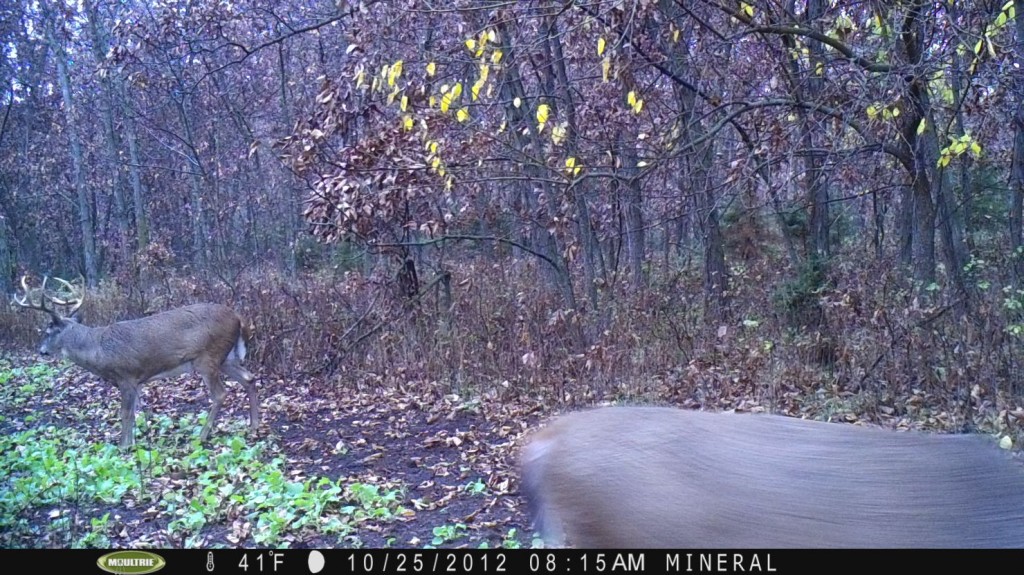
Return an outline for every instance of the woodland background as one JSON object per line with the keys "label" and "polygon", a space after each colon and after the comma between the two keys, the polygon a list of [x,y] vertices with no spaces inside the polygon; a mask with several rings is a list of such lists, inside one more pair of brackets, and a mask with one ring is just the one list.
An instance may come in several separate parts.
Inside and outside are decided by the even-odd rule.
{"label": "woodland background", "polygon": [[[381,390],[537,403],[536,414],[614,400],[721,409],[760,409],[823,419],[1024,437],[1024,284],[1024,14],[1012,1],[666,0],[602,1],[53,1],[4,3],[0,11],[0,289],[14,294],[23,275],[81,278],[89,290],[84,319],[93,326],[204,299],[232,304],[256,326],[250,364],[278,385],[307,384],[313,397]],[[0,309],[0,344],[20,351],[36,346],[38,313]]]}

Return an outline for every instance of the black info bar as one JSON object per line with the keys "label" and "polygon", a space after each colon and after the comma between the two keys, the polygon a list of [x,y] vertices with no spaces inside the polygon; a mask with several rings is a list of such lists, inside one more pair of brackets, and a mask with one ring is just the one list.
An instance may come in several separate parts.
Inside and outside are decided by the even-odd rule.
{"label": "black info bar", "polygon": [[858,571],[884,569],[908,562],[918,568],[957,572],[997,572],[1009,569],[1017,570],[1024,562],[1024,551],[942,550],[569,550],[478,549],[424,550],[409,549],[339,550],[335,549],[87,550],[56,550],[0,550],[0,557],[10,572],[24,572],[38,569],[51,572],[142,575],[152,573],[201,575],[205,573],[249,575],[338,574],[368,575],[469,573],[478,574],[587,574],[610,573],[624,574],[727,573],[818,573],[840,566]]}

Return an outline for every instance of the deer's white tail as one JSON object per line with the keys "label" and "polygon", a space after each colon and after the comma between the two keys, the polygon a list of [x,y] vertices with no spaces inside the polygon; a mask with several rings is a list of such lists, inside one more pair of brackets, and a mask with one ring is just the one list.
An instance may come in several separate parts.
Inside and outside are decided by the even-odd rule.
{"label": "deer's white tail", "polygon": [[236,357],[240,361],[244,360],[247,352],[247,347],[245,341],[244,333],[240,332],[237,340],[234,347],[233,352]]}
{"label": "deer's white tail", "polygon": [[597,409],[562,417],[538,433],[523,453],[522,488],[542,532],[550,544],[613,548],[944,547],[1024,547],[1024,468],[982,437],[897,432],[771,416],[695,412],[666,408],[622,408]]}

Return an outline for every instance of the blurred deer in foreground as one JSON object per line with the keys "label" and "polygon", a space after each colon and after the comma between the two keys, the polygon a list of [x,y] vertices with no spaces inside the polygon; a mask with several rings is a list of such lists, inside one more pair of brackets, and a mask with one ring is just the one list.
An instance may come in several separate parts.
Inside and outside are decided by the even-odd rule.
{"label": "blurred deer in foreground", "polygon": [[[15,301],[19,306],[48,313],[51,320],[39,349],[41,355],[59,354],[87,370],[118,386],[121,394],[121,448],[134,444],[135,413],[141,385],[151,380],[176,376],[193,371],[201,375],[209,390],[212,406],[199,438],[205,442],[214,425],[226,393],[221,373],[243,384],[247,391],[250,405],[250,428],[254,434],[259,425],[258,398],[253,375],[238,364],[245,358],[248,332],[240,317],[229,307],[218,304],[194,304],[134,320],[118,322],[104,327],[88,327],[78,323],[75,314],[84,301],[84,290],[79,294],[70,282],[55,278],[74,297],[62,300],[46,293],[47,277],[43,280],[38,303],[32,301],[31,292],[23,276],[21,284],[26,293]],[[72,307],[66,317],[46,305],[48,300],[52,304]]]}
{"label": "blurred deer in foreground", "polygon": [[669,408],[612,407],[566,415],[536,434],[523,453],[522,487],[537,525],[549,544],[596,548],[949,547],[1024,547],[1024,467],[980,437],[891,431],[765,415],[743,415],[686,411]]}

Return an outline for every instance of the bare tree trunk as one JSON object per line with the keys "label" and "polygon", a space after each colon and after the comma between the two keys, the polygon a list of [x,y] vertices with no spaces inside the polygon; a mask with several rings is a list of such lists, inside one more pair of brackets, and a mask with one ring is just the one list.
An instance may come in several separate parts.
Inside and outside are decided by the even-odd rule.
{"label": "bare tree trunk", "polygon": [[[542,221],[550,221],[552,212],[555,208],[551,204],[556,201],[552,187],[541,173],[541,167],[531,162],[523,163],[524,176],[539,189],[521,191],[520,195],[524,211],[532,222],[540,219],[541,223],[531,223],[529,230],[529,238],[526,243],[545,261],[540,267],[545,278],[559,292],[563,305],[570,309],[577,309],[574,291],[563,253],[554,234],[548,230]],[[504,44],[503,49],[508,63],[501,68],[500,88],[503,100],[507,102],[506,113],[511,126],[521,126],[529,123],[528,106],[515,107],[512,103],[516,98],[522,99],[526,94],[519,73],[519,66],[511,64],[516,62],[516,52],[511,44]],[[515,129],[511,131],[519,149],[541,149],[533,129],[524,135],[523,130]],[[501,21],[497,24],[503,38],[512,38],[511,22]]]}
{"label": "bare tree trunk", "polygon": [[[116,242],[122,265],[127,264],[131,259],[129,245],[129,228],[124,190],[125,184],[121,162],[119,158],[121,145],[115,127],[114,111],[116,98],[112,73],[109,72],[101,75],[102,98],[103,102],[100,108],[105,142],[107,149],[109,168],[113,173],[109,176],[114,208],[113,218],[117,232]],[[107,40],[101,32],[98,11],[93,3],[85,2],[84,7],[88,20],[92,42],[93,54],[100,67],[107,56]]]}
{"label": "bare tree trunk", "polygon": [[[13,292],[16,262],[11,243],[12,231],[9,226],[10,220],[9,211],[14,208],[6,176],[0,171],[0,292],[7,294]],[[14,101],[13,91],[8,83],[8,79],[4,78],[5,91],[9,94],[8,105],[3,107],[3,111],[0,115],[0,150],[4,146],[7,133],[8,122]]]}
{"label": "bare tree trunk", "polygon": [[69,153],[72,169],[71,184],[76,197],[80,232],[82,236],[82,254],[87,285],[95,287],[98,281],[98,270],[93,215],[93,205],[85,183],[83,168],[83,155],[68,67],[68,58],[57,30],[57,17],[49,13],[46,24],[46,37],[55,58],[59,85],[64,106],[65,123],[69,144]]}
{"label": "bare tree trunk", "polygon": [[[961,267],[969,261],[972,250],[972,208],[974,204],[974,175],[976,167],[971,156],[967,155],[959,165],[960,169],[956,175],[959,181],[957,186],[961,191],[961,199],[957,198],[952,185],[948,186],[948,205],[953,207],[953,232],[959,236],[953,238],[954,244],[960,252],[957,258],[961,263]],[[955,124],[959,133],[967,133],[965,118],[963,97],[965,88],[965,71],[969,65],[965,55],[957,51],[950,66],[950,79],[954,101],[953,105]]]}
{"label": "bare tree trunk", "polygon": [[[546,50],[560,105],[558,109],[565,116],[567,133],[565,148],[565,153],[570,156],[578,155],[578,130],[574,94],[570,89],[570,81],[567,75],[561,41],[561,36],[557,27],[557,21],[555,15],[547,15],[544,20],[543,45]],[[587,201],[587,183],[583,182],[579,185],[570,187],[566,192],[572,194],[572,203],[576,211],[575,226],[577,237],[580,238],[583,251],[583,266],[585,286],[591,305],[595,310],[599,309],[599,298],[597,288],[597,263],[600,257],[600,247],[591,222],[590,208]]]}
{"label": "bare tree trunk", "polygon": [[915,205],[917,211],[914,223],[914,238],[913,261],[914,281],[923,289],[928,289],[935,281],[935,210],[929,183],[926,179],[919,179],[913,185]]}
{"label": "bare tree trunk", "polygon": [[[1010,71],[1013,91],[1016,101],[1013,119],[1014,129],[1014,141],[1010,179],[1012,189],[1009,201],[1009,235],[1013,266],[1018,281],[1024,280],[1024,222],[1024,72],[1019,67]],[[1015,62],[1024,66],[1024,10],[1018,9],[1015,13],[1014,21],[1016,40],[1013,45]]]}
{"label": "bare tree trunk", "polygon": [[[938,160],[938,147],[931,115],[926,79],[917,77],[911,80],[907,91],[912,107],[903,132],[911,162],[909,172],[914,181],[912,185],[914,201],[913,260],[914,279],[920,289],[928,289],[935,281],[935,226],[936,210],[933,198],[933,188],[937,191],[941,186],[933,168]],[[901,32],[904,55],[909,65],[919,65],[923,56],[924,37],[922,12],[926,4],[923,0],[918,0],[908,9]],[[918,127],[922,119],[927,119],[926,129],[922,135],[918,136]]]}
{"label": "bare tree trunk", "polygon": [[[965,311],[971,302],[972,290],[966,276],[966,270],[970,255],[966,238],[966,225],[965,210],[970,204],[969,194],[972,166],[970,155],[963,155],[958,163],[959,171],[937,167],[940,154],[940,146],[934,130],[929,130],[923,135],[925,139],[921,147],[932,175],[932,181],[936,183],[935,195],[938,220],[938,227],[944,248],[943,253],[948,274],[959,297],[961,311]],[[954,101],[954,115],[955,125],[960,133],[965,133],[962,112],[962,57],[956,57],[950,65],[950,79]],[[925,91],[921,99],[930,125],[934,123],[929,94]],[[956,192],[958,187],[961,191],[965,201],[959,202]],[[958,182],[953,178],[958,175]]]}
{"label": "bare tree trunk", "polygon": [[727,294],[729,289],[730,278],[725,263],[724,242],[719,223],[720,218],[713,194],[710,190],[701,194],[704,198],[703,210],[705,215],[703,222],[705,231],[704,283],[705,307],[705,314],[708,318],[717,320],[722,318],[727,310],[728,302]]}
{"label": "bare tree trunk", "polygon": [[[697,146],[688,179],[684,180],[691,183],[691,189],[695,194],[698,212],[698,227],[702,236],[704,263],[703,286],[705,317],[710,321],[718,321],[724,318],[728,312],[729,302],[728,294],[731,280],[725,260],[724,239],[720,225],[721,216],[714,187],[709,185],[709,177],[714,150],[713,141],[707,140]],[[677,96],[685,126],[684,133],[689,135],[684,141],[690,142],[704,139],[704,131],[699,122],[699,115],[695,105],[695,93],[684,87],[677,87]]]}
{"label": "bare tree trunk", "polygon": [[148,213],[146,206],[146,195],[140,172],[140,159],[134,121],[126,120],[124,129],[129,153],[129,172],[132,191],[132,205],[134,214],[137,244],[136,249],[141,252],[145,250],[149,244],[150,238],[150,231]]}
{"label": "bare tree trunk", "polygon": [[[284,186],[284,195],[281,199],[285,213],[283,220],[284,232],[286,240],[285,259],[285,267],[288,277],[294,278],[297,272],[297,242],[300,226],[298,221],[299,215],[299,208],[296,204],[291,186]],[[290,130],[293,122],[290,103],[288,97],[287,64],[283,44],[278,44],[279,89],[281,109],[285,131]],[[259,161],[257,153],[257,162]]]}
{"label": "bare tree trunk", "polygon": [[639,181],[637,177],[638,171],[636,167],[638,160],[634,147],[622,144],[621,136],[618,140],[619,155],[623,159],[621,171],[626,182],[624,187],[625,197],[625,237],[632,284],[637,290],[642,290],[646,283],[644,270],[645,256],[645,239],[643,215],[643,200]]}
{"label": "bare tree trunk", "polygon": [[[805,115],[803,140],[805,145],[804,168],[806,172],[807,192],[811,209],[810,218],[811,256],[819,265],[826,265],[830,256],[830,229],[829,190],[821,156],[816,151],[815,140],[812,126],[819,126],[818,122],[813,122]],[[823,91],[824,79],[818,71],[819,67],[824,67],[825,57],[823,45],[819,40],[809,40],[810,59],[804,88],[800,91],[806,101],[817,102]],[[806,20],[812,25],[822,14],[824,9],[822,0],[807,0]]]}
{"label": "bare tree trunk", "polygon": [[[915,241],[914,237],[915,207],[915,201],[912,185],[904,185],[900,194],[900,205],[898,217],[899,258],[902,265],[908,269],[914,263],[913,252]],[[913,174],[912,170],[908,169],[908,174]]]}
{"label": "bare tree trunk", "polygon": [[873,219],[873,236],[872,244],[874,248],[874,255],[877,260],[881,260],[884,256],[885,224],[886,200],[880,196],[876,191],[871,192],[871,207]]}
{"label": "bare tree trunk", "polygon": [[[12,232],[9,228],[9,218],[6,212],[11,204],[9,199],[8,186],[3,175],[0,175],[0,207],[0,228],[0,292],[7,294],[13,292],[15,279],[16,265],[15,255],[11,244]],[[0,144],[2,144],[2,138],[0,138]]]}
{"label": "bare tree trunk", "polygon": [[[694,73],[688,62],[687,43],[665,44],[664,48],[670,56],[667,62],[673,76],[679,79],[687,78],[688,82],[677,82],[674,88],[681,124],[682,136],[679,140],[681,146],[693,146],[690,152],[682,155],[679,161],[683,174],[679,179],[680,205],[686,205],[685,196],[692,195],[696,210],[694,230],[700,236],[703,247],[704,272],[703,276],[704,316],[709,321],[719,321],[727,314],[729,305],[728,297],[730,278],[725,260],[724,240],[720,225],[720,214],[715,189],[710,184],[710,172],[714,155],[714,141],[706,138],[706,133],[697,104],[697,95],[693,87],[698,83],[693,78]],[[679,4],[664,0],[661,3],[662,9],[674,19],[682,16]],[[680,225],[680,243],[684,233]],[[680,219],[691,216],[681,214]]]}
{"label": "bare tree trunk", "polygon": [[[965,272],[969,257],[966,243],[964,237],[964,228],[961,210],[956,209],[957,202],[953,187],[952,179],[947,170],[941,170],[936,179],[939,185],[936,195],[937,200],[936,204],[939,229],[944,248],[943,252],[947,269],[947,273],[959,295],[969,299],[971,292],[966,281]],[[937,146],[935,157],[938,158]]]}
{"label": "bare tree trunk", "polygon": [[208,263],[208,234],[204,213],[202,165],[196,148],[191,125],[191,121],[185,109],[184,101],[178,100],[177,105],[180,120],[185,130],[185,141],[188,147],[187,159],[192,163],[186,167],[190,182],[189,213],[191,221],[193,260],[204,272]]}

